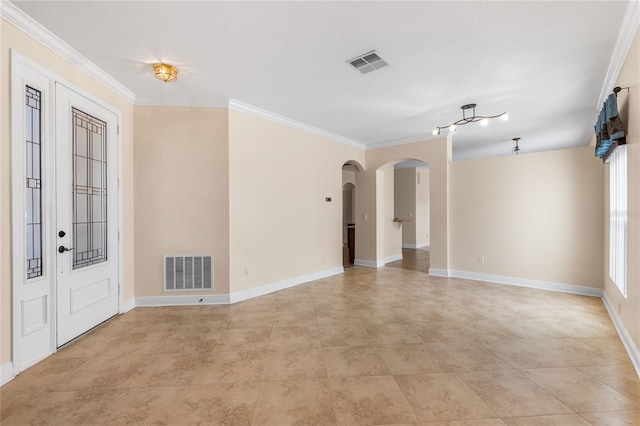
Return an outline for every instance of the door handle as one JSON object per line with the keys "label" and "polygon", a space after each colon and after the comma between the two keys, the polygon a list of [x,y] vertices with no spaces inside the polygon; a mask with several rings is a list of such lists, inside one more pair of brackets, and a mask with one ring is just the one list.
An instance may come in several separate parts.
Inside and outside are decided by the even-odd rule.
{"label": "door handle", "polygon": [[62,245],[58,247],[58,252],[62,254],[62,253],[67,252],[73,250],[73,248],[67,248]]}

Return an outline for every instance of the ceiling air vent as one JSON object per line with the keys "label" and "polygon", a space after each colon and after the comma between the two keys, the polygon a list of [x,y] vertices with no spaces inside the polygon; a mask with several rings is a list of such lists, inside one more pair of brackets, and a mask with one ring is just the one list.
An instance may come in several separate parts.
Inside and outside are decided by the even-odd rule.
{"label": "ceiling air vent", "polygon": [[378,69],[384,67],[388,65],[375,51],[371,51],[346,62],[348,62],[351,65],[357,70],[364,74]]}

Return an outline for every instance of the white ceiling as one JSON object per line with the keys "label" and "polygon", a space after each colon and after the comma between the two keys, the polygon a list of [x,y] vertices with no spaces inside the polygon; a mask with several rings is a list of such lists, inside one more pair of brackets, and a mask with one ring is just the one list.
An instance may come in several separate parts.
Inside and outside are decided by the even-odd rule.
{"label": "white ceiling", "polygon": [[[326,2],[102,1],[12,1],[16,5],[136,94],[136,104],[155,105],[227,106],[231,98],[362,143],[370,147],[434,138],[432,128],[447,125],[462,117],[461,104],[477,103],[476,114],[493,115],[508,111],[510,121],[492,120],[486,128],[476,123],[459,127],[454,136],[454,160],[511,154],[512,137],[521,137],[521,153],[588,145],[591,138],[598,100],[630,1],[524,1]],[[390,65],[366,75],[355,71],[345,61],[375,49]],[[166,61],[179,67],[179,82],[166,84],[153,78],[152,62]]]}

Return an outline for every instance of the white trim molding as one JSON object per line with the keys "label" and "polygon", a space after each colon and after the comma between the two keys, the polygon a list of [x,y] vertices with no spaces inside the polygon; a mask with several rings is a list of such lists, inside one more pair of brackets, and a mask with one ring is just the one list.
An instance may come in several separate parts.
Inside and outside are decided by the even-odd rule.
{"label": "white trim molding", "polygon": [[596,105],[594,106],[596,110],[600,110],[607,96],[612,90],[621,71],[639,27],[640,21],[640,1],[634,0],[628,6],[622,22],[620,26],[620,30],[605,77],[599,98]]}
{"label": "white trim molding", "polygon": [[451,277],[460,278],[493,283],[553,291],[596,297],[602,297],[603,292],[602,289],[568,284],[551,282],[536,280],[520,278],[504,276],[485,274],[472,272],[451,270],[449,276]]}
{"label": "white trim molding", "polygon": [[326,131],[312,126],[254,106],[230,98],[228,105],[229,109],[245,113],[277,123],[285,126],[321,137],[349,146],[363,150],[367,147],[362,143],[349,138]]}
{"label": "white trim molding", "polygon": [[357,266],[362,266],[367,267],[378,268],[384,266],[384,262],[380,262],[367,260],[359,259],[355,259],[354,261],[354,265]]}
{"label": "white trim molding", "polygon": [[0,17],[16,27],[70,63],[132,104],[135,104],[135,94],[125,86],[111,76],[57,36],[47,29],[9,1],[0,1]]}
{"label": "white trim molding", "polygon": [[15,375],[14,373],[13,364],[10,362],[3,365],[0,365],[0,386],[1,386],[14,379]]}
{"label": "white trim molding", "polygon": [[345,268],[339,267],[297,277],[278,282],[261,286],[230,294],[222,294],[159,296],[136,297],[125,302],[126,309],[125,312],[136,307],[182,306],[209,305],[222,305],[235,303],[246,300],[320,279],[343,273]]}
{"label": "white trim molding", "polygon": [[220,305],[229,304],[229,295],[225,294],[214,295],[208,294],[206,295],[190,295],[168,296],[158,296],[136,297],[135,300],[135,307],[150,307],[173,306],[215,305]]}
{"label": "white trim molding", "polygon": [[606,309],[627,352],[639,378],[640,378],[640,351],[629,334],[615,309],[613,307],[606,293],[603,290],[602,299]]}
{"label": "white trim molding", "polygon": [[125,313],[128,312],[136,307],[136,298],[131,298],[122,302],[122,308],[121,313]]}
{"label": "white trim molding", "polygon": [[431,276],[444,277],[450,277],[450,273],[449,270],[440,269],[434,268],[429,268],[428,274]]}
{"label": "white trim molding", "polygon": [[313,281],[332,276],[344,273],[344,267],[336,267],[338,268],[329,269],[310,274],[292,278],[278,282],[264,285],[257,287],[229,294],[229,299],[230,303],[235,303],[271,293],[293,287]]}
{"label": "white trim molding", "polygon": [[384,258],[384,264],[391,263],[396,261],[403,260],[403,256],[402,253],[398,253],[400,254],[397,254],[387,257]]}
{"label": "white trim molding", "polygon": [[413,244],[409,243],[404,243],[402,244],[402,248],[411,249],[419,249],[429,247],[429,244],[424,242],[422,243]]}

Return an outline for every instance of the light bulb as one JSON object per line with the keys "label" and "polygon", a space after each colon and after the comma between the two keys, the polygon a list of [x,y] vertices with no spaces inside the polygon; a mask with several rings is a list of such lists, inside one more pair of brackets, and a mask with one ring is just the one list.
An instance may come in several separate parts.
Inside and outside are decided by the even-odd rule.
{"label": "light bulb", "polygon": [[502,122],[503,121],[507,121],[509,119],[509,115],[507,113],[503,113],[505,114],[502,114],[500,118]]}
{"label": "light bulb", "polygon": [[449,126],[449,131],[453,132],[454,131],[456,130],[456,126],[453,124]]}
{"label": "light bulb", "polygon": [[480,120],[480,124],[483,126],[489,125],[488,124],[488,119],[486,118],[484,118]]}
{"label": "light bulb", "polygon": [[440,129],[438,128],[434,128],[432,132],[433,135],[439,135],[440,133]]}

